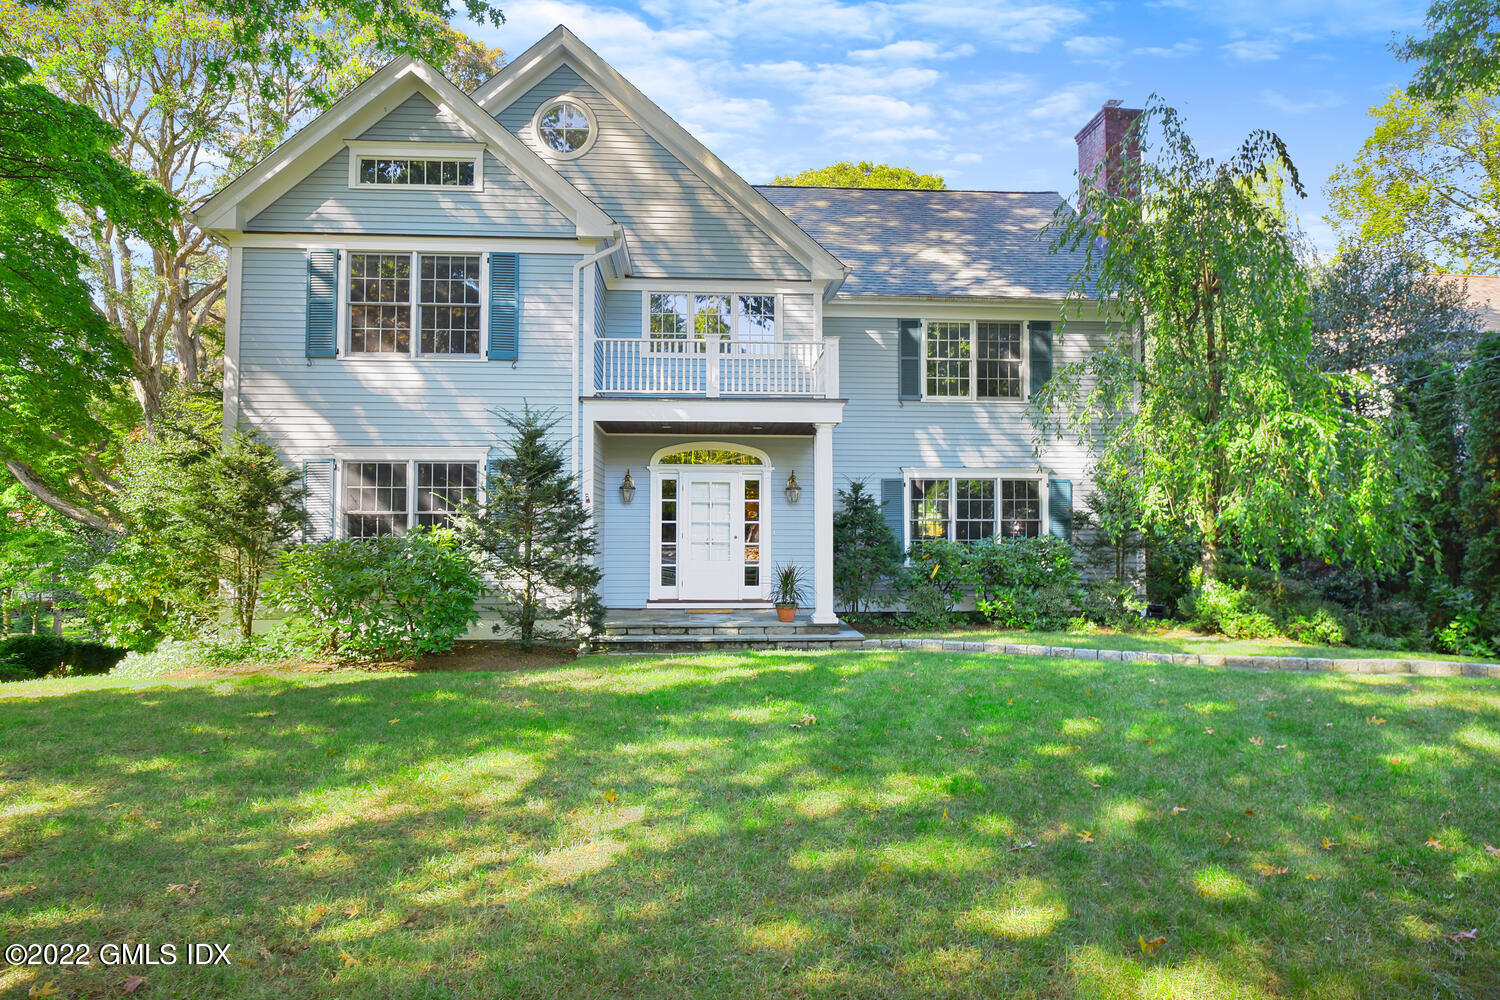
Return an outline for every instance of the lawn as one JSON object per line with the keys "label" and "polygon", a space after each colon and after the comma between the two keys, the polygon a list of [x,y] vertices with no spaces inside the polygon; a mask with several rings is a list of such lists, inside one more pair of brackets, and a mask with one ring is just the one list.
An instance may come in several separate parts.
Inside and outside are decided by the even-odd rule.
{"label": "lawn", "polygon": [[1199,633],[1183,628],[1166,628],[1142,632],[1090,631],[1028,631],[976,627],[962,629],[921,632],[879,628],[867,629],[868,635],[879,636],[935,637],[976,641],[993,641],[1066,647],[1241,656],[1267,655],[1341,659],[1345,658],[1406,659],[1482,662],[1495,662],[1495,657],[1469,657],[1439,652],[1388,650],[1343,646],[1317,646],[1282,638],[1260,639],[1235,639]]}
{"label": "lawn", "polygon": [[112,997],[135,984],[138,996],[375,998],[540,997],[1494,997],[1500,994],[1500,854],[1485,845],[1500,842],[1500,684],[1484,680],[1296,674],[882,650],[654,658],[595,657],[544,670],[420,674],[344,672],[147,681],[110,678],[20,683],[0,687],[0,942],[211,942],[229,945],[229,967],[0,968],[0,996]]}

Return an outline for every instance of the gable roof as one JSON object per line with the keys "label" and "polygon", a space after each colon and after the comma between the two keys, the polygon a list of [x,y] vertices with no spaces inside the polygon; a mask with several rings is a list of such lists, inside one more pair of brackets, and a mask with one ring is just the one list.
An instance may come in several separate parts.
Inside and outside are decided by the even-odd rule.
{"label": "gable roof", "polygon": [[771,203],[563,25],[559,25],[478,88],[472,96],[475,102],[489,114],[496,115],[565,63],[634,120],[656,140],[805,267],[814,279],[840,283],[848,271],[841,261]]}
{"label": "gable roof", "polygon": [[346,138],[355,138],[417,92],[449,113],[529,185],[573,222],[578,238],[607,238],[613,234],[614,222],[543,159],[481,109],[452,82],[423,61],[403,56],[390,61],[312,122],[276,147],[271,153],[207,199],[192,213],[199,226],[206,230],[242,230],[252,218],[343,147]]}
{"label": "gable roof", "polygon": [[1083,262],[1084,251],[1052,253],[1047,229],[1064,198],[1057,192],[1021,192],[758,186],[757,190],[852,269],[839,296],[949,296],[987,298],[1064,298],[1068,293],[1071,280]]}

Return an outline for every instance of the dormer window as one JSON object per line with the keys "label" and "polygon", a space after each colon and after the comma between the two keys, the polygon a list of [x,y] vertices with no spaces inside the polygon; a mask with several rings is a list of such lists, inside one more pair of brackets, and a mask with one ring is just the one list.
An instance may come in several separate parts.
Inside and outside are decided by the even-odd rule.
{"label": "dormer window", "polygon": [[382,143],[350,143],[350,187],[381,188],[395,190],[479,190],[482,186],[482,147],[464,143]]}
{"label": "dormer window", "polygon": [[546,154],[556,159],[569,159],[582,155],[591,147],[597,132],[597,122],[588,106],[576,98],[565,96],[543,105],[539,108],[534,124],[537,138]]}

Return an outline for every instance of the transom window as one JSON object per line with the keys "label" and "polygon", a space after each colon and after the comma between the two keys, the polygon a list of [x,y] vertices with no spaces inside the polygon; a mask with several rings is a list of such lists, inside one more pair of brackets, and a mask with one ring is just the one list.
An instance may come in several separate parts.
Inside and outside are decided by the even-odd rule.
{"label": "transom window", "polygon": [[1018,399],[1023,397],[1023,371],[1022,326],[1019,322],[934,320],[924,323],[924,393],[927,398]]}
{"label": "transom window", "polygon": [[734,295],[722,293],[649,292],[647,299],[647,332],[656,351],[674,353],[704,353],[708,342],[719,341],[721,353],[730,352],[732,343],[774,342],[776,335],[776,295]]}
{"label": "transom window", "polygon": [[[375,354],[478,357],[480,353],[483,305],[481,299],[481,255],[472,255],[350,252],[346,299],[350,354]],[[413,342],[412,329],[415,324],[420,336]]]}
{"label": "transom window", "polygon": [[591,116],[582,104],[570,99],[561,99],[544,108],[537,118],[537,134],[543,145],[553,153],[565,156],[578,155],[585,151],[594,133],[594,123]]}
{"label": "transom window", "polygon": [[657,459],[657,464],[672,465],[759,465],[764,464],[758,456],[742,452],[725,449],[703,448],[673,453]]}
{"label": "transom window", "polygon": [[1039,480],[1033,479],[1008,479],[946,477],[942,478],[912,478],[909,485],[909,536],[911,544],[938,539],[972,542],[988,538],[1038,537],[1041,533],[1042,518]]}
{"label": "transom window", "polygon": [[404,156],[360,156],[358,162],[358,181],[361,186],[403,186],[475,188],[477,157],[439,158]]}
{"label": "transom window", "polygon": [[478,501],[478,463],[403,461],[351,462],[344,463],[343,513],[345,538],[357,539],[404,533],[412,525],[437,526],[449,523],[453,513],[466,503]]}

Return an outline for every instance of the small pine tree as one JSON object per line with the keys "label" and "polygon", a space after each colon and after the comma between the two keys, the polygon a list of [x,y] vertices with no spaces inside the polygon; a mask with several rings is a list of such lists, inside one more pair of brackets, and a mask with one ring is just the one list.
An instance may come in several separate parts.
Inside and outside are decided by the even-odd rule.
{"label": "small pine tree", "polygon": [[1475,359],[1464,375],[1462,395],[1465,421],[1467,426],[1462,504],[1462,516],[1468,539],[1463,562],[1463,583],[1474,592],[1478,604],[1487,608],[1489,615],[1500,618],[1500,333],[1491,333],[1481,340],[1475,352]]}
{"label": "small pine tree", "polygon": [[866,610],[879,588],[898,571],[901,554],[893,533],[884,518],[879,505],[863,480],[852,480],[847,489],[838,491],[840,506],[834,515],[833,528],[835,553],[833,579],[835,592],[844,609],[854,615]]}
{"label": "small pine tree", "polygon": [[506,412],[499,414],[511,433],[500,445],[506,456],[493,464],[488,477],[485,507],[467,510],[457,519],[461,534],[495,577],[502,622],[494,627],[497,633],[507,626],[524,647],[538,640],[595,634],[602,625],[604,610],[597,589],[603,574],[594,561],[598,544],[574,477],[566,472],[565,449],[548,435],[557,422],[550,411],[535,411],[527,404],[521,413]]}
{"label": "small pine tree", "polygon": [[1140,501],[1134,490],[1127,470],[1117,467],[1110,470],[1096,469],[1095,488],[1084,501],[1083,508],[1074,512],[1081,546],[1097,557],[1108,560],[1112,577],[1118,583],[1128,583],[1129,556],[1145,548],[1146,538],[1140,527],[1142,514]]}

